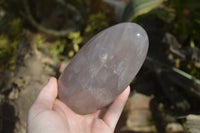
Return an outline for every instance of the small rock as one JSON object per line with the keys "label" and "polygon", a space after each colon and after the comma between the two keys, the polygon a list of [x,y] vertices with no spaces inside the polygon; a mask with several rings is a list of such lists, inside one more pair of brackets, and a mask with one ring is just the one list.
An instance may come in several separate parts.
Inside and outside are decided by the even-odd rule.
{"label": "small rock", "polygon": [[199,127],[200,120],[200,116],[199,115],[195,115],[191,114],[187,116],[186,119],[187,121],[186,122],[188,129],[191,133],[200,133],[200,125]]}
{"label": "small rock", "polygon": [[16,89],[14,89],[9,93],[8,98],[11,100],[17,99],[19,95],[19,90],[15,88]]}
{"label": "small rock", "polygon": [[24,86],[24,82],[23,78],[17,78],[16,80],[15,78],[14,84],[18,87],[20,88]]}
{"label": "small rock", "polygon": [[184,132],[184,129],[181,124],[177,123],[173,122],[175,123],[168,123],[166,127],[166,132],[169,133],[179,133]]}
{"label": "small rock", "polygon": [[152,120],[152,118],[149,104],[151,99],[151,96],[147,96],[136,92],[133,96],[129,98],[127,103],[125,107],[125,109],[127,116],[126,125],[122,130],[126,131],[143,132],[156,132],[156,128]]}

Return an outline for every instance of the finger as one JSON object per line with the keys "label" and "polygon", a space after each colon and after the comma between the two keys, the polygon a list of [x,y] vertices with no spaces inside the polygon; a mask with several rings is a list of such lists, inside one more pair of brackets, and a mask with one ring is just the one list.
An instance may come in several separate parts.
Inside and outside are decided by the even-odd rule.
{"label": "finger", "polygon": [[122,92],[109,107],[103,118],[104,122],[114,131],[116,125],[122,112],[122,111],[127,100],[130,92],[130,87],[128,86],[123,92],[123,94]]}
{"label": "finger", "polygon": [[52,76],[49,80],[49,81],[46,85],[40,92],[33,106],[36,106],[43,109],[52,109],[54,103],[57,96],[57,79],[53,77]]}

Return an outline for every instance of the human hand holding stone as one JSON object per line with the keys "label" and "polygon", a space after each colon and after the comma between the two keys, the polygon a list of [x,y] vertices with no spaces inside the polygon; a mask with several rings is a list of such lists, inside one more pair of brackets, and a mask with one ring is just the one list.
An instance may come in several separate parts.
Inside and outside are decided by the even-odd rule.
{"label": "human hand holding stone", "polygon": [[128,87],[119,95],[109,107],[99,110],[94,113],[85,115],[80,115],[72,111],[68,106],[58,99],[57,98],[58,93],[57,80],[54,78],[50,78],[50,79],[46,86],[42,89],[34,103],[30,109],[28,114],[27,127],[27,132],[30,133],[86,133],[110,133],[114,132],[115,127],[120,116],[127,99],[130,92],[130,88]]}

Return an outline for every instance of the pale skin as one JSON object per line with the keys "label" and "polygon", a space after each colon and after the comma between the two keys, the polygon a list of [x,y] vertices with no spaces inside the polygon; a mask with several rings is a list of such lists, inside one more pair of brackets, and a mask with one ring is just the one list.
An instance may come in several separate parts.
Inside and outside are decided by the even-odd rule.
{"label": "pale skin", "polygon": [[126,87],[128,88],[123,91],[123,93],[116,98],[112,104],[108,107],[91,114],[85,115],[80,115],[74,112],[67,106],[61,101],[57,98],[58,93],[57,80],[56,78],[52,77],[51,77],[46,85],[40,92],[38,96],[33,104],[30,109],[28,114],[27,127],[27,132],[30,133],[113,133],[115,129],[117,123],[121,114],[130,92],[130,87]]}

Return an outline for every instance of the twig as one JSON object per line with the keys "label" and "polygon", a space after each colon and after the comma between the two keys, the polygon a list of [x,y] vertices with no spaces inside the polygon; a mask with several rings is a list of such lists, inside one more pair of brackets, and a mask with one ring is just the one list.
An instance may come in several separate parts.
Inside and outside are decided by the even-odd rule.
{"label": "twig", "polygon": [[147,57],[146,60],[152,63],[161,69],[163,70],[161,71],[167,71],[165,70],[169,71],[170,70],[186,78],[187,79],[192,81],[199,85],[200,85],[200,80],[189,74],[181,70],[174,67],[171,67],[161,63],[157,61],[150,57]]}
{"label": "twig", "polygon": [[61,37],[64,37],[66,36],[71,32],[75,30],[71,28],[65,30],[59,31],[54,30],[45,28],[45,27],[41,25],[36,22],[31,14],[29,6],[27,0],[23,0],[23,1],[25,12],[27,16],[26,16],[28,20],[34,28],[35,28],[39,31],[43,32],[49,35]]}
{"label": "twig", "polygon": [[145,64],[146,66],[154,71],[158,74],[164,74],[169,77],[167,78],[182,88],[188,93],[191,95],[196,96],[194,97],[200,98],[200,80],[189,74],[181,70],[174,67],[171,67],[167,65],[160,63],[162,62],[157,61],[154,59],[150,57],[147,57]]}

